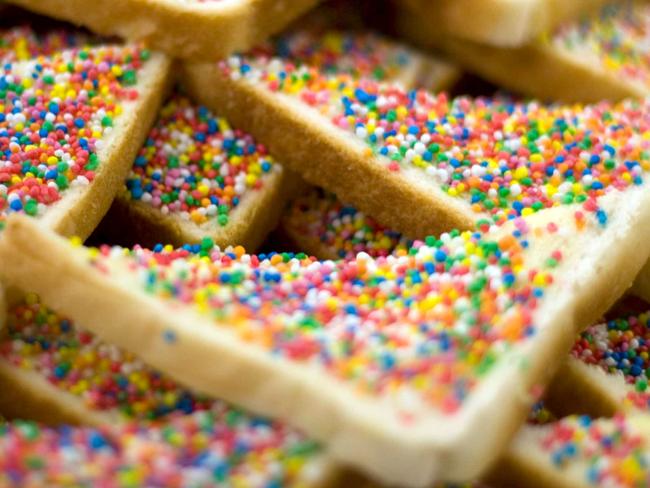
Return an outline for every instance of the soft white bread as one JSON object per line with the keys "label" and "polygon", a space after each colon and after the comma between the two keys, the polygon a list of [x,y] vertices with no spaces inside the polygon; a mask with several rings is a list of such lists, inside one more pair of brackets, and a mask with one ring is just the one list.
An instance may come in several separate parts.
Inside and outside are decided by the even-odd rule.
{"label": "soft white bread", "polygon": [[[390,276],[432,261],[434,250],[424,245],[415,257],[393,258],[375,262],[362,255],[353,263],[282,261],[274,258],[260,263],[258,271],[249,269],[249,257],[212,252],[213,265],[206,259],[151,257],[144,250],[128,253],[122,250],[89,251],[72,245],[19,216],[9,221],[0,250],[9,283],[37,292],[48,305],[85,325],[103,340],[127,349],[194,390],[218,395],[252,410],[288,421],[327,445],[333,456],[385,481],[421,487],[436,479],[465,480],[479,476],[498,456],[525,417],[536,391],[550,380],[561,358],[568,352],[578,330],[595,320],[622,294],[647,258],[645,230],[650,222],[650,194],[641,186],[622,192],[610,192],[598,202],[608,222],[570,206],[543,211],[496,230],[483,237],[482,245],[499,247],[518,264],[514,288],[524,293],[531,278],[544,292],[532,302],[512,308],[484,326],[500,336],[487,346],[492,365],[479,376],[463,370],[463,346],[442,340],[448,353],[429,351],[427,361],[435,361],[458,349],[454,372],[473,385],[460,400],[443,396],[449,385],[427,374],[421,378],[444,397],[425,401],[414,383],[402,383],[403,394],[381,393],[329,373],[316,361],[300,361],[306,350],[288,343],[271,353],[266,339],[256,338],[259,321],[271,320],[279,332],[294,320],[310,319],[303,312],[279,318],[295,305],[287,296],[282,276],[292,268],[292,281],[302,290],[302,279],[316,279],[319,270],[337,280],[349,275],[348,266],[378,267],[377,276]],[[307,330],[315,327],[324,342],[336,331],[336,322],[321,324],[307,320]],[[417,360],[409,348],[387,362],[388,374],[403,361]],[[531,333],[521,338],[521,325],[518,311],[531,310]],[[192,276],[213,283],[195,295],[182,284],[197,284]],[[338,304],[337,311],[356,302],[332,290],[328,293]],[[465,240],[479,237],[445,237],[449,252]],[[246,307],[262,308],[271,314],[246,318]],[[462,321],[449,324],[456,335],[470,333]],[[416,320],[417,315],[401,316],[400,330]],[[222,313],[220,321],[211,320],[210,303]],[[375,315],[364,318],[364,328],[373,327]],[[407,279],[403,285],[408,293],[416,290]],[[441,278],[433,272],[427,279],[432,283]],[[438,342],[431,337],[425,337],[430,348]],[[480,279],[481,273],[471,269],[470,276]],[[410,297],[420,303],[424,308],[426,298]],[[499,270],[489,266],[491,280]],[[219,368],[214,367],[214,358],[219,357]],[[259,294],[249,295],[259,285]],[[160,282],[161,294],[154,291]]]}
{"label": "soft white bread", "polygon": [[202,1],[188,0],[95,0],[90,4],[85,0],[10,0],[15,4],[39,13],[85,26],[98,33],[108,35],[116,35],[128,40],[144,42],[153,48],[164,51],[175,57],[207,60],[221,58],[235,51],[248,49],[284,27],[292,20],[316,4],[318,0],[212,0]]}
{"label": "soft white bread", "polygon": [[561,23],[577,18],[587,13],[593,13],[609,0],[575,0],[571,1],[553,0],[440,0],[433,2],[426,0],[400,0],[404,4],[422,19],[424,31],[432,35],[441,31],[451,35],[481,43],[499,46],[520,46],[533,40],[539,35],[552,30]]}
{"label": "soft white bread", "polygon": [[645,47],[650,37],[649,22],[650,8],[646,2],[636,2],[606,7],[601,14],[587,21],[570,23],[520,47],[496,47],[459,38],[452,33],[448,35],[431,34],[426,28],[429,20],[405,9],[399,12],[399,30],[414,43],[424,48],[433,48],[443,51],[465,67],[493,82],[522,94],[548,100],[595,102],[605,99],[618,100],[628,97],[644,97],[650,93],[650,69],[645,52]]}
{"label": "soft white bread", "polygon": [[[154,117],[169,82],[170,62],[164,55],[154,54],[142,60],[142,66],[133,70],[133,86],[127,86],[125,81],[114,80],[110,89],[105,85],[100,87],[107,92],[94,98],[95,107],[111,103],[115,104],[116,113],[109,128],[102,127],[97,109],[88,106],[88,96],[78,100],[77,108],[87,106],[91,119],[86,134],[80,132],[71,139],[65,139],[49,156],[67,165],[82,164],[75,159],[78,144],[83,140],[93,140],[94,148],[90,151],[90,157],[96,157],[94,175],[91,182],[83,175],[67,180],[64,186],[52,180],[39,179],[34,189],[43,191],[52,185],[59,190],[58,199],[52,202],[38,202],[31,210],[41,224],[65,235],[88,236],[108,210]],[[49,92],[38,84],[64,64],[68,64],[73,75],[79,76],[82,63],[102,62],[110,68],[110,59],[116,58],[112,65],[116,70],[129,68],[129,63],[120,63],[120,54],[136,56],[138,47],[107,45],[89,48],[72,49],[51,53],[50,57],[4,64],[0,74],[4,85],[9,80],[16,83],[24,83],[25,90],[17,94],[14,88],[4,89],[3,122],[12,116],[17,122],[19,117],[27,118],[28,107],[21,106],[17,114],[13,107],[17,100],[38,93],[45,97],[44,104],[50,108],[52,100],[57,102],[57,114],[50,113],[46,123],[62,124],[69,122],[59,115],[61,98],[66,104],[81,96],[78,88],[66,74],[58,74],[55,79],[57,92]],[[25,195],[29,193],[22,184],[35,181],[34,176],[23,172],[3,181],[3,207],[0,211],[0,223],[10,211],[27,211],[27,206],[36,202],[38,198],[31,201]],[[48,143],[29,144],[5,137],[2,152],[9,151],[18,156],[30,154],[35,158],[48,153]],[[39,118],[32,118],[37,129],[23,130],[23,137],[37,136],[29,142],[35,143],[41,136],[38,131]],[[14,208],[7,197],[8,192],[11,196],[21,195],[19,208]],[[58,167],[48,160],[49,168]],[[11,129],[18,128],[12,121]]]}

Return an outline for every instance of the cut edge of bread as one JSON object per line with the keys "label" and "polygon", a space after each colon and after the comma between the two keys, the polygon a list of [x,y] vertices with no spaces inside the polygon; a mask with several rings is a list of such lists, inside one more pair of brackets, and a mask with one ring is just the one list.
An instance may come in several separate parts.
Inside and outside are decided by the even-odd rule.
{"label": "cut edge of bread", "polygon": [[[558,235],[538,242],[535,253],[529,252],[530,264],[538,267],[557,246],[566,254],[555,276],[563,278],[547,290],[544,303],[536,312],[539,334],[505,356],[457,414],[449,416],[427,412],[426,419],[407,428],[395,420],[390,408],[309,367],[299,367],[286,361],[273,360],[265,351],[246,344],[191,309],[161,302],[138,288],[126,273],[107,276],[88,266],[84,253],[20,215],[9,220],[0,255],[11,263],[7,268],[7,277],[12,284],[38,293],[49,306],[91,329],[103,340],[125,348],[192,389],[225,398],[252,411],[287,421],[328,445],[331,455],[383,480],[421,487],[435,479],[463,481],[479,476],[498,456],[525,418],[534,399],[530,391],[550,380],[553,372],[572,345],[577,331],[595,321],[624,291],[647,258],[644,245],[650,234],[650,197],[642,186],[623,192],[610,192],[600,202],[610,215],[610,222],[604,229],[594,222],[579,234]],[[531,227],[546,226],[550,220],[572,227],[574,207],[560,207],[535,214],[526,220]],[[219,368],[207,367],[219,356]],[[500,396],[501,391],[510,391],[507,402]],[[479,427],[484,434],[479,441],[474,434]],[[173,335],[172,344],[164,338]]]}
{"label": "cut edge of bread", "polygon": [[[267,145],[271,153],[281,158],[284,166],[300,174],[306,181],[334,192],[343,200],[351,203],[387,226],[414,237],[424,237],[430,234],[440,233],[452,228],[472,229],[478,216],[471,212],[469,203],[446,195],[437,187],[422,182],[420,171],[412,168],[403,168],[396,174],[387,170],[377,158],[367,156],[364,145],[342,130],[335,127],[322,115],[289,96],[270,92],[245,80],[231,80],[215,63],[185,64],[183,80],[189,92],[201,103],[229,119],[232,124],[245,130]],[[318,154],[318,164],[305,164]],[[386,194],[391,194],[391,205],[386,205]],[[363,187],[357,184],[363,180]]]}
{"label": "cut edge of bread", "polygon": [[218,59],[238,50],[246,50],[282,29],[286,24],[315,5],[318,0],[224,0],[202,3],[171,0],[93,0],[91,7],[86,0],[8,0],[12,3],[39,13],[87,27],[96,32],[106,35],[116,35],[129,40],[145,42],[153,48],[162,50],[175,57],[199,59]]}
{"label": "cut edge of bread", "polygon": [[650,259],[644,266],[639,273],[632,288],[632,293],[640,298],[644,299],[645,301],[650,302]]}

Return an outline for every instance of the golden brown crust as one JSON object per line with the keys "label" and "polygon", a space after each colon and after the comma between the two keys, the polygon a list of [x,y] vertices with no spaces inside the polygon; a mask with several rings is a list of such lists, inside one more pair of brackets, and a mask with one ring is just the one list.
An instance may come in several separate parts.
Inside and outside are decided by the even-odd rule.
{"label": "golden brown crust", "polygon": [[596,102],[604,99],[619,100],[628,97],[641,97],[648,94],[640,86],[630,83],[583,59],[579,54],[563,53],[559,47],[539,41],[522,47],[511,48],[490,46],[449,36],[429,35],[424,28],[427,20],[407,11],[401,11],[399,19],[400,31],[411,41],[423,48],[441,50],[466,68],[499,85],[523,94],[546,100],[556,100],[570,102]]}
{"label": "golden brown crust", "polygon": [[200,59],[204,60],[221,58],[237,50],[246,50],[282,29],[286,24],[316,4],[318,0],[233,0],[193,4],[174,0],[73,0],[9,0],[13,3],[39,13],[85,26],[101,34],[117,35],[126,39],[145,42],[152,47],[166,52],[175,57]]}
{"label": "golden brown crust", "polygon": [[648,261],[639,273],[637,277],[633,287],[631,291],[637,296],[649,302],[650,302],[650,261]]}
{"label": "golden brown crust", "polygon": [[438,0],[433,8],[431,0],[401,0],[407,7],[417,13],[423,21],[422,27],[427,35],[433,35],[437,32],[443,31],[454,36],[490,45],[509,47],[521,46],[531,41],[538,35],[549,31],[562,23],[596,11],[610,0]]}
{"label": "golden brown crust", "polygon": [[[417,238],[439,233],[452,228],[471,229],[476,218],[462,202],[430,189],[419,188],[413,178],[406,178],[403,174],[390,172],[372,157],[368,157],[361,146],[353,143],[348,135],[335,128],[326,120],[307,120],[303,110],[287,108],[290,100],[268,94],[265,90],[245,81],[233,81],[223,74],[217,65],[205,64],[185,64],[183,78],[190,93],[201,103],[222,114],[234,125],[251,133],[268,146],[271,153],[282,159],[283,165],[300,174],[306,181],[328,189],[385,225]],[[317,153],[318,164],[309,163]],[[390,202],[386,202],[386,195],[391,195]]]}

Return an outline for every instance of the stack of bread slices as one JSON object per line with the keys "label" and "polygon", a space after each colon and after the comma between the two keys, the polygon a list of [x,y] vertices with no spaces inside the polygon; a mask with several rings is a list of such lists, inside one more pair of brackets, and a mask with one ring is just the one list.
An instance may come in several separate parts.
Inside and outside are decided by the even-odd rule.
{"label": "stack of bread slices", "polygon": [[650,5],[641,0],[387,0],[368,2],[337,0],[7,0],[0,4],[0,486],[210,487],[461,486],[492,487],[650,487],[650,79]]}

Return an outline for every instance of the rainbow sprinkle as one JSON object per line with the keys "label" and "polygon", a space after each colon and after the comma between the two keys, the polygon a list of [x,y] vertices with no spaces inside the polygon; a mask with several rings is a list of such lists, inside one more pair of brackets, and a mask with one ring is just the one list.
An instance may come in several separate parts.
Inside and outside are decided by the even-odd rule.
{"label": "rainbow sprinkle", "polygon": [[650,88],[650,6],[643,2],[627,2],[606,6],[598,16],[562,26],[550,38],[545,38],[543,42],[550,43],[569,53],[579,56],[585,64],[598,65],[617,79],[637,84],[643,89]]}
{"label": "rainbow sprinkle", "polygon": [[515,103],[503,100],[458,98],[449,100],[445,94],[434,95],[425,90],[405,90],[398,85],[357,78],[344,72],[331,73],[318,66],[302,64],[277,52],[274,57],[261,55],[256,57],[235,56],[219,64],[233,80],[245,79],[272,92],[291,96],[329,120],[333,126],[365,146],[367,153],[388,171],[419,170],[421,180],[441,189],[450,197],[459,198],[467,203],[467,209],[479,218],[479,224],[498,223],[561,204],[583,203],[587,208],[596,209],[595,200],[611,188],[620,190],[642,183],[644,171],[650,169],[650,122],[648,101],[627,101],[616,104],[602,103],[590,106],[543,105],[535,102]]}
{"label": "rainbow sprinkle", "polygon": [[[450,232],[411,249],[408,254],[375,259],[361,253],[351,261],[331,262],[291,254],[247,255],[241,247],[221,251],[206,239],[202,244],[176,249],[160,246],[153,250],[104,247],[87,251],[89,263],[109,277],[114,266],[133,271],[132,279],[146,292],[170,303],[188,305],[247,343],[261,348],[278,359],[309,364],[356,387],[361,392],[395,398],[394,392],[403,391],[397,410],[399,419],[410,422],[412,404],[427,403],[446,413],[457,412],[465,398],[498,361],[499,355],[535,333],[532,315],[547,286],[553,282],[553,269],[562,261],[562,252],[552,250],[541,268],[524,270],[525,250],[539,233],[557,233],[558,227],[552,224],[533,235],[522,218],[512,232],[495,241],[478,233]],[[174,337],[166,340],[173,345]]]}
{"label": "rainbow sprinkle", "polygon": [[351,206],[341,203],[333,194],[314,189],[308,193],[294,200],[283,218],[283,225],[287,232],[298,239],[307,238],[312,244],[304,242],[304,251],[322,258],[341,259],[353,259],[358,253],[363,252],[374,258],[386,256],[396,251],[406,252],[414,243],[395,231],[390,230],[380,225],[371,217],[365,215]]}
{"label": "rainbow sprinkle", "polygon": [[[37,373],[57,388],[82,399],[86,407],[94,411],[119,412],[122,421],[117,428],[97,430],[65,428],[57,432],[30,424],[15,423],[0,429],[0,483],[5,479],[17,485],[42,476],[55,476],[80,482],[88,477],[86,483],[114,479],[121,484],[108,486],[140,486],[167,481],[159,486],[186,486],[193,476],[201,476],[194,481],[221,483],[230,486],[280,486],[301,476],[318,476],[316,468],[318,447],[294,431],[278,423],[251,416],[218,400],[211,401],[189,393],[169,378],[148,368],[132,355],[100,341],[93,335],[78,328],[42,305],[34,295],[27,295],[24,302],[13,307],[9,314],[8,339],[0,345],[0,357],[17,367]],[[161,469],[154,460],[158,455],[170,464]],[[58,478],[45,478],[52,483],[58,482]]]}
{"label": "rainbow sprinkle", "polygon": [[650,482],[650,451],[645,438],[626,417],[619,415],[610,420],[593,420],[585,416],[565,418],[544,428],[544,433],[538,445],[548,455],[555,469],[569,469],[576,466],[580,468],[578,472],[586,482],[595,486],[606,486],[626,488],[646,487]]}
{"label": "rainbow sprinkle", "polygon": [[232,216],[232,212],[247,195],[263,189],[266,176],[280,168],[268,154],[264,146],[256,143],[251,135],[231,129],[226,119],[215,117],[204,107],[195,106],[186,98],[175,94],[162,109],[157,123],[151,131],[135,162],[127,181],[125,195],[129,199],[150,205],[165,215],[174,214],[198,224],[215,221],[219,226],[226,226]]}
{"label": "rainbow sprinkle", "polygon": [[111,133],[115,119],[122,113],[122,103],[138,98],[136,84],[138,71],[149,58],[149,51],[140,48],[117,46],[103,46],[92,49],[80,48],[55,53],[49,57],[15,64],[5,63],[0,70],[0,219],[15,211],[34,216],[42,216],[47,208],[59,201],[66,190],[86,186],[92,183],[101,163],[98,154],[103,145],[103,138]]}

